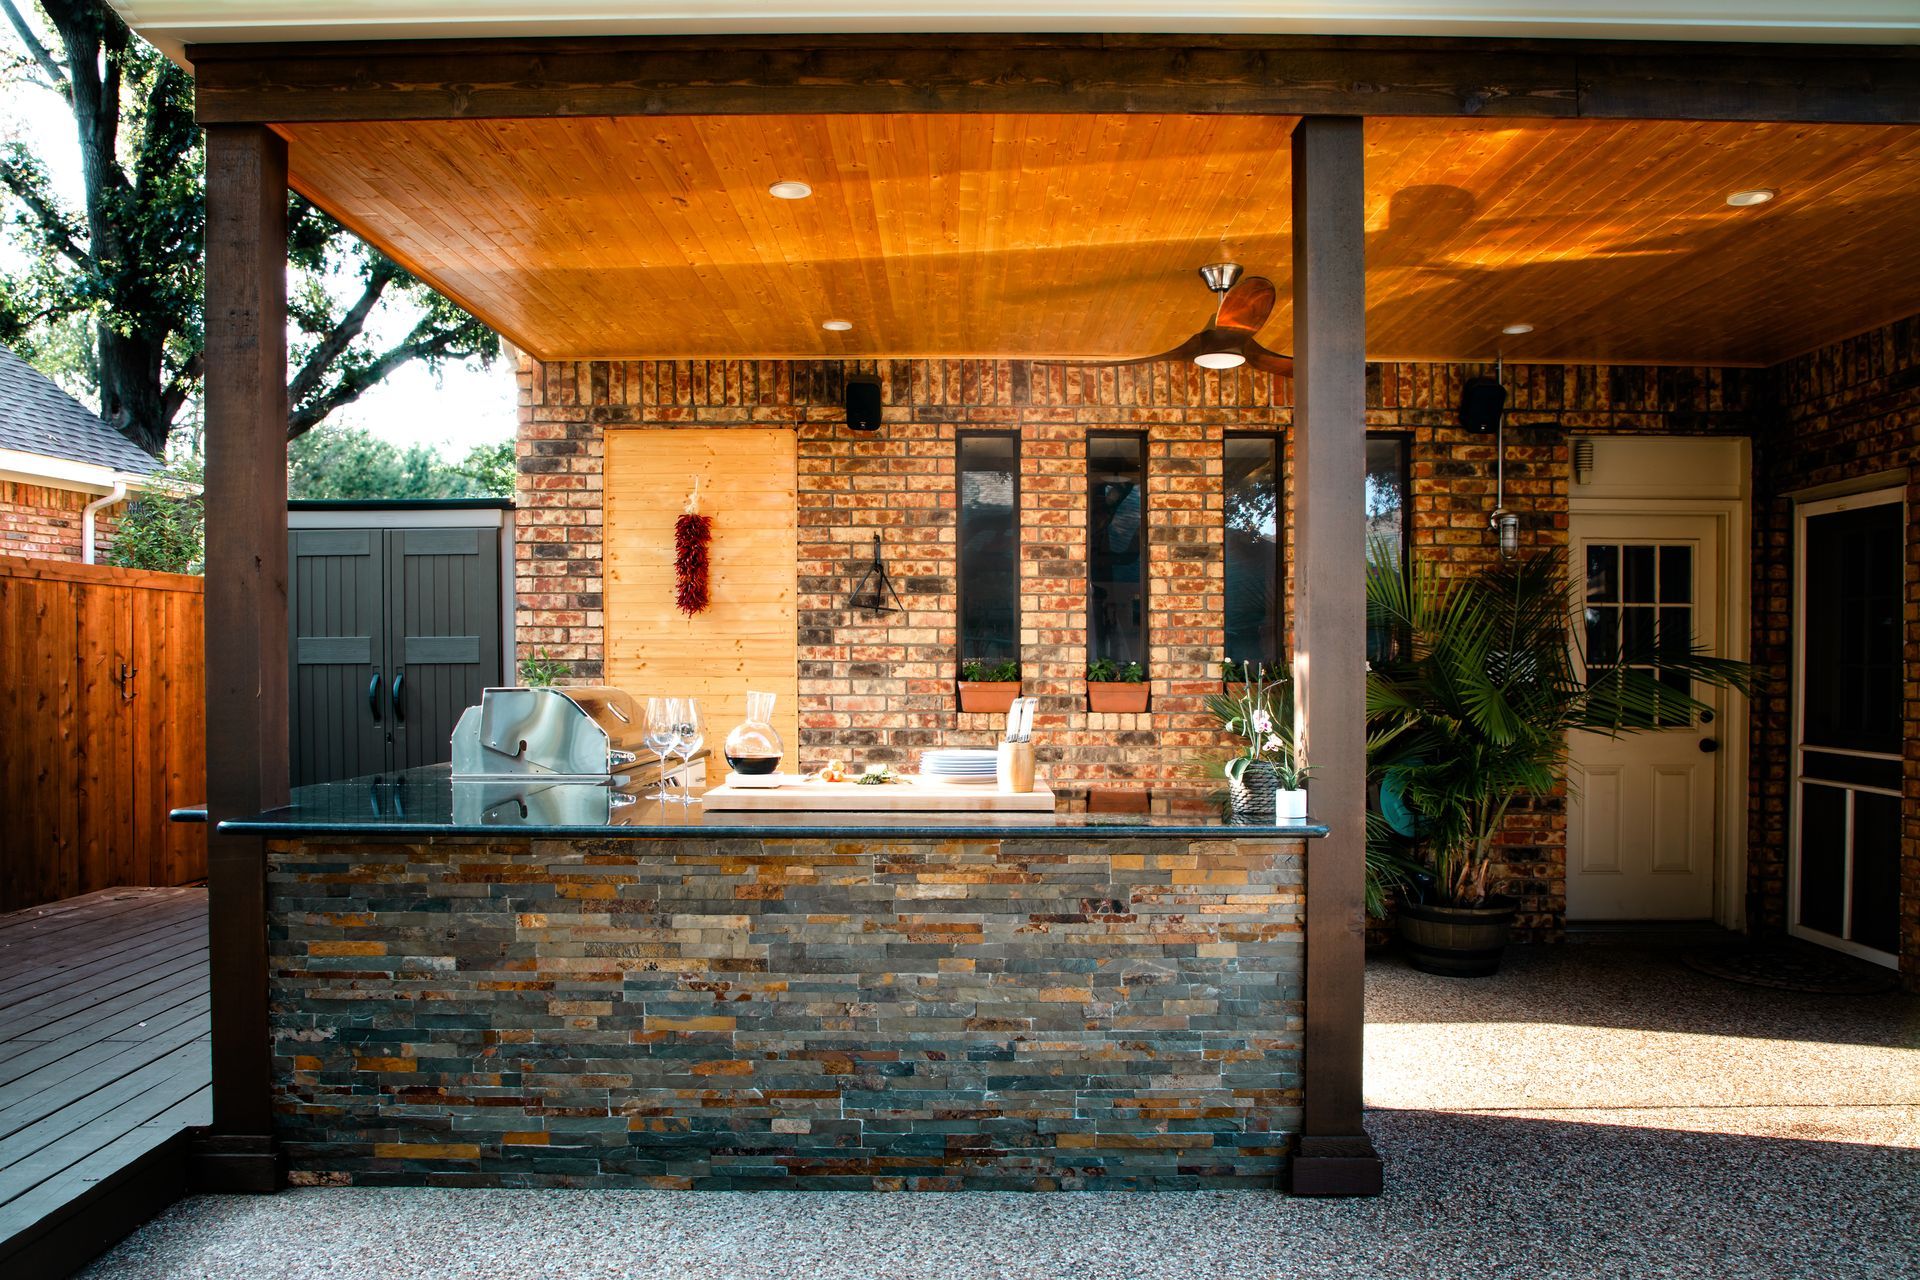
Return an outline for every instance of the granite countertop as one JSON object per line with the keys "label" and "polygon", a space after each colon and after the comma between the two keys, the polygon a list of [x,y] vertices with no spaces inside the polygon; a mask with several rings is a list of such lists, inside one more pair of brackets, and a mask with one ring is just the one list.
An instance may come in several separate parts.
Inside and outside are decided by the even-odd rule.
{"label": "granite countertop", "polygon": [[296,788],[287,806],[219,825],[221,830],[284,837],[302,835],[481,835],[505,832],[537,836],[596,834],[612,837],[654,837],[695,834],[752,839],[772,834],[802,838],[831,837],[849,833],[885,837],[910,837],[948,833],[985,836],[1084,837],[1088,834],[1316,838],[1327,832],[1316,820],[1256,823],[1230,817],[1221,795],[1195,788],[1054,789],[1058,802],[1054,813],[890,813],[706,811],[703,806],[648,800],[652,780],[623,779],[614,784],[528,780],[455,781],[448,766],[439,764],[381,778],[370,777]]}

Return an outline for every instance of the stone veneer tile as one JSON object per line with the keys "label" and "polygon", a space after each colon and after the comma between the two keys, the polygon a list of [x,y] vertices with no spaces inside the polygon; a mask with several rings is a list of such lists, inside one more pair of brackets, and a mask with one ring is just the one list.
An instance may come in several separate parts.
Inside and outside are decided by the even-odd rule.
{"label": "stone veneer tile", "polygon": [[269,849],[274,1069],[279,1132],[295,1182],[771,1188],[1178,1188],[1269,1183],[1279,1176],[1301,1106],[1303,852],[1300,842],[1160,838],[1098,841],[440,840],[427,845],[276,842]]}

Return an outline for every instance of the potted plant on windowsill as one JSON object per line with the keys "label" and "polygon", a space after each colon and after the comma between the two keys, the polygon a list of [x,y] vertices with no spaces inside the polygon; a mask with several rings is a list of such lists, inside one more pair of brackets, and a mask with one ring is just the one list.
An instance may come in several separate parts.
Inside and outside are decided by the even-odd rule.
{"label": "potted plant on windowsill", "polygon": [[1686,635],[1656,635],[1647,649],[1585,654],[1572,624],[1577,609],[1564,553],[1550,553],[1503,561],[1478,572],[1445,577],[1427,560],[1403,569],[1391,550],[1376,548],[1368,559],[1368,620],[1405,638],[1399,655],[1372,664],[1366,678],[1369,772],[1381,785],[1381,813],[1411,842],[1422,888],[1400,904],[1397,925],[1411,964],[1428,972],[1479,977],[1496,971],[1518,903],[1496,891],[1492,875],[1504,821],[1515,800],[1552,795],[1565,781],[1569,733],[1591,731],[1612,736],[1684,724],[1708,706],[1685,692],[1696,684],[1750,692],[1755,676],[1749,664],[1708,656]]}
{"label": "potted plant on windowsill", "polygon": [[1144,713],[1149,707],[1149,688],[1145,671],[1139,662],[1130,662],[1122,666],[1109,659],[1102,658],[1088,665],[1086,674],[1089,711],[1097,713]]}
{"label": "potted plant on windowsill", "polygon": [[1295,738],[1290,681],[1270,679],[1260,664],[1247,664],[1234,672],[1241,679],[1227,683],[1231,693],[1208,696],[1207,705],[1225,733],[1240,740],[1241,745],[1222,767],[1235,816],[1280,822],[1303,821],[1307,816],[1307,785],[1309,769]]}
{"label": "potted plant on windowsill", "polygon": [[957,684],[959,710],[970,713],[1006,713],[1022,690],[1020,666],[1016,660],[990,664],[979,660],[967,660],[961,664]]}

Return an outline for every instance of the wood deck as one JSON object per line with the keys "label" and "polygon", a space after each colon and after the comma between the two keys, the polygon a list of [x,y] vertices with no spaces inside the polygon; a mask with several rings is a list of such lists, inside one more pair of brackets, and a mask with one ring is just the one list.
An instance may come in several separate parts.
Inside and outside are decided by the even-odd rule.
{"label": "wood deck", "polygon": [[64,1275],[172,1201],[185,1181],[181,1134],[210,1120],[209,986],[206,891],[198,888],[119,888],[0,916],[0,1274],[18,1278]]}

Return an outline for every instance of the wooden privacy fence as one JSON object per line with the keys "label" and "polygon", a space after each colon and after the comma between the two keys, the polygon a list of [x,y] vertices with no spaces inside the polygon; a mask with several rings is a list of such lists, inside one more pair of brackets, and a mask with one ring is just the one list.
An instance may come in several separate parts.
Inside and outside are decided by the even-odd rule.
{"label": "wooden privacy fence", "polygon": [[179,885],[205,878],[206,828],[168,822],[170,808],[202,802],[205,782],[203,589],[201,579],[182,575],[0,556],[0,828],[0,911],[15,909],[120,885]]}

